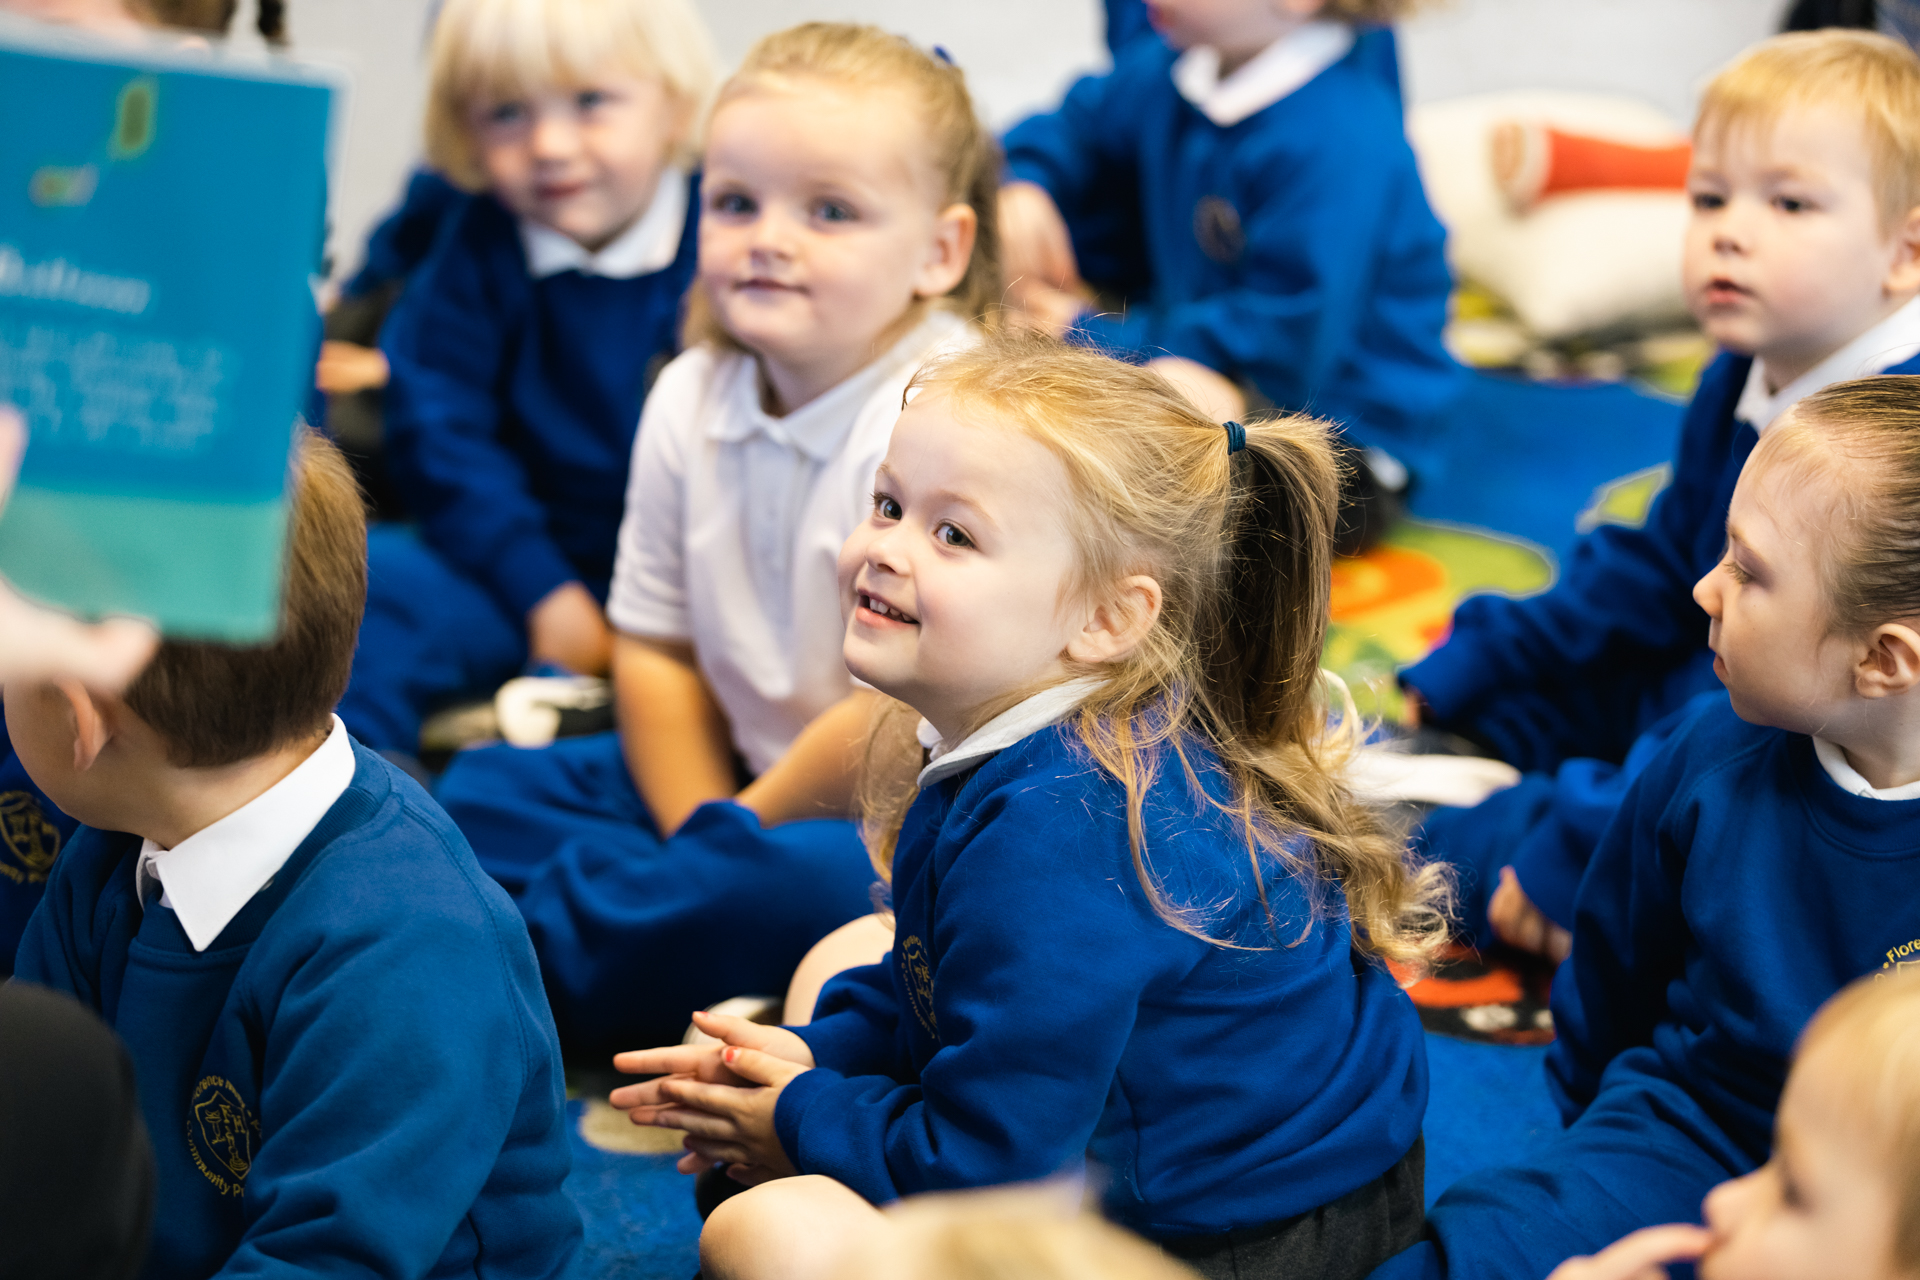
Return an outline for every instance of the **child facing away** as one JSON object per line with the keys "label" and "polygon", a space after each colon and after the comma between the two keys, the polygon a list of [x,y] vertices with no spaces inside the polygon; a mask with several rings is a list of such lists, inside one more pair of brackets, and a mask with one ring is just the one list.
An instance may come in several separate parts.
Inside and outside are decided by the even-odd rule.
{"label": "child facing away", "polygon": [[636,447],[609,608],[615,630],[614,689],[620,732],[570,740],[540,751],[485,747],[456,757],[438,793],[489,869],[517,898],[534,936],[568,1042],[617,1045],[679,1038],[692,1010],[734,995],[781,991],[810,944],[870,909],[871,869],[851,821],[851,777],[873,698],[850,679],[843,658],[835,556],[871,505],[871,482],[912,372],[937,351],[970,341],[999,293],[992,204],[998,159],[956,66],[874,27],[809,23],[762,39],[722,90],[709,123],[698,275],[690,302],[689,350],[664,370],[647,403]]}
{"label": "child facing away", "polygon": [[1920,1275],[1920,970],[1861,977],[1823,1006],[1800,1039],[1778,1110],[1772,1155],[1761,1169],[1713,1189],[1704,1203],[1705,1228],[1678,1223],[1642,1229],[1591,1258],[1569,1260],[1549,1280],[1667,1280],[1663,1263],[1695,1259],[1702,1280],[1909,1280]]}
{"label": "child facing away", "polygon": [[270,645],[242,648],[170,640],[121,697],[68,681],[8,683],[4,706],[14,748],[45,793],[84,824],[58,859],[19,949],[15,978],[68,993],[102,1015],[129,1047],[157,1160],[157,1204],[146,1276],[167,1277],[366,1271],[390,1276],[461,1275],[519,1280],[563,1274],[580,1244],[581,1224],[561,1185],[571,1163],[559,1049],[526,929],[443,812],[398,769],[351,739],[331,709],[345,686],[366,589],[362,498],[337,450],[309,433],[299,443],[292,485],[283,630]]}
{"label": "child facing away", "polygon": [[1549,1082],[1568,1127],[1513,1167],[1472,1174],[1445,1192],[1428,1215],[1428,1238],[1375,1275],[1529,1280],[1640,1227],[1690,1218],[1710,1188],[1764,1163],[1794,1040],[1822,1002],[1863,974],[1894,971],[1920,949],[1920,379],[1881,375],[1812,393],[1771,426],[1747,461],[1731,500],[1722,558],[1694,588],[1710,623],[1709,647],[1730,701],[1707,707],[1677,732],[1632,786],[1580,885],[1571,958],[1554,985]]}
{"label": "child facing away", "polygon": [[795,1031],[702,1014],[697,1023],[726,1043],[629,1053],[614,1060],[625,1072],[673,1074],[613,1094],[637,1121],[687,1129],[687,1173],[723,1162],[741,1182],[816,1173],[849,1190],[832,1209],[810,1178],[752,1188],[717,1210],[702,1243],[710,1274],[741,1275],[902,1195],[1038,1179],[1092,1164],[1108,1214],[1209,1275],[1258,1274],[1283,1263],[1304,1275],[1356,1277],[1420,1230],[1426,1065],[1418,1018],[1382,960],[1423,956],[1443,932],[1437,871],[1417,872],[1333,772],[1343,744],[1327,739],[1317,660],[1327,621],[1337,478],[1324,426],[1301,418],[1223,429],[1152,372],[1038,337],[1003,338],[923,369],[877,473],[872,510],[839,557],[848,668],[925,719],[893,738],[906,783],[869,808],[869,840],[889,874],[897,941],[889,958],[830,981],[812,1023]]}
{"label": "child facing away", "polygon": [[1771,38],[1744,55],[1708,85],[1695,128],[1691,218],[1684,259],[1688,306],[1724,351],[1706,370],[1684,420],[1672,479],[1641,528],[1602,527],[1579,542],[1558,585],[1531,600],[1476,596],[1458,608],[1449,640],[1401,676],[1424,722],[1467,735],[1528,773],[1520,785],[1469,810],[1436,810],[1423,832],[1429,854],[1458,868],[1463,915],[1483,946],[1497,936],[1562,957],[1581,873],[1628,785],[1682,720],[1688,700],[1714,687],[1707,624],[1691,588],[1721,557],[1728,501],[1748,452],[1798,400],[1834,382],[1880,372],[1920,374],[1920,59],[1896,41],[1863,32],[1827,31]]}
{"label": "child facing away", "polygon": [[[1398,85],[1382,72],[1374,41],[1356,36],[1355,24],[1392,22],[1412,0],[1166,0],[1147,7],[1159,39],[1133,39],[1115,48],[1113,71],[1078,81],[1057,111],[1029,118],[1005,135],[1009,183],[1001,191],[1010,298],[1037,327],[1138,359],[1152,358],[1222,417],[1239,417],[1247,389],[1274,405],[1334,419],[1356,443],[1423,464],[1434,418],[1463,384],[1441,341],[1451,285],[1442,228],[1430,210],[1404,127]],[[1377,467],[1354,455],[1349,498],[1405,488],[1405,467],[1373,454]],[[1343,515],[1342,540],[1349,547],[1377,532],[1383,514],[1365,506]],[[1087,284],[1125,299],[1114,311],[1095,303]]]}
{"label": "child facing away", "polygon": [[709,40],[686,0],[448,0],[434,28],[426,135],[429,162],[471,194],[445,217],[434,248],[387,320],[380,341],[391,370],[384,406],[388,470],[418,529],[380,528],[371,536],[368,617],[341,715],[357,738],[378,750],[413,755],[423,714],[461,694],[486,693],[530,664],[604,675],[612,638],[603,614],[635,425],[649,380],[674,352],[683,295],[694,270],[698,196],[690,163],[695,116],[714,79]]}

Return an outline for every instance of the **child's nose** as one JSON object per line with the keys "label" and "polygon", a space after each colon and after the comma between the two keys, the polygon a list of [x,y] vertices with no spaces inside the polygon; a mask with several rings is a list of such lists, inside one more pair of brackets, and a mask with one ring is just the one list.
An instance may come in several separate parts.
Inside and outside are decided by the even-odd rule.
{"label": "child's nose", "polygon": [[1720,616],[1719,605],[1719,594],[1716,583],[1719,570],[1718,565],[1696,582],[1692,592],[1693,599],[1711,618],[1716,619]]}
{"label": "child's nose", "polygon": [[530,145],[536,159],[556,159],[570,157],[579,150],[579,130],[577,122],[561,111],[539,111],[534,116],[530,137]]}

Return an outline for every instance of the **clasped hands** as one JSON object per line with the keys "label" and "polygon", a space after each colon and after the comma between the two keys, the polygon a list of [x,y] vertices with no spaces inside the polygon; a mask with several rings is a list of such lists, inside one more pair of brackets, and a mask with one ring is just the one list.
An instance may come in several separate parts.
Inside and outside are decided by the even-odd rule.
{"label": "clasped hands", "polygon": [[789,1030],[701,1012],[693,1015],[696,1028],[722,1041],[718,1044],[682,1045],[621,1053],[613,1059],[617,1071],[653,1075],[657,1078],[616,1089],[609,1098],[614,1107],[627,1111],[634,1123],[684,1130],[686,1152],[676,1166],[683,1173],[697,1173],[723,1163],[730,1177],[749,1186],[798,1172],[782,1147],[773,1124],[779,1094],[790,1081],[815,1066],[808,1044]]}

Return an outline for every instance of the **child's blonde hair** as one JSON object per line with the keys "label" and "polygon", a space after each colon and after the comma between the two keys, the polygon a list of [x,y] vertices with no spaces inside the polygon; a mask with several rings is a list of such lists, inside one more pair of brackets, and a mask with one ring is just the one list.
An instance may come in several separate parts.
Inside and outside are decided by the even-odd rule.
{"label": "child's blonde hair", "polygon": [[1804,1032],[1796,1056],[1796,1072],[1805,1070],[1809,1059],[1817,1058],[1829,1095],[1852,1107],[1860,1122],[1859,1134],[1878,1146],[1894,1189],[1895,1225],[1892,1264],[1903,1273],[1920,1269],[1920,972],[1895,970],[1858,979],[1821,1007]]}
{"label": "child's blonde hair", "polygon": [[1053,1280],[1193,1280],[1195,1274],[1150,1244],[1085,1212],[1072,1212],[1055,1194],[1031,1189],[998,1189],[925,1195],[906,1200],[885,1210],[885,1226],[848,1260],[848,1280]]}
{"label": "child's blonde hair", "polygon": [[[687,0],[446,0],[434,27],[425,129],[427,161],[461,188],[477,192],[488,186],[467,114],[476,99],[509,97],[547,85],[581,85],[612,64],[633,74],[659,78],[693,122],[717,80],[716,59],[708,33]],[[692,128],[680,141],[675,161],[690,165],[698,149]]]}
{"label": "child's blonde hair", "polygon": [[1835,384],[1804,398],[1764,435],[1751,464],[1756,469],[1780,464],[1820,479],[1831,510],[1829,552],[1823,559],[1833,630],[1842,635],[1862,635],[1888,621],[1920,619],[1920,377],[1881,375]]}
{"label": "child's blonde hair", "polygon": [[1426,0],[1328,0],[1318,16],[1324,19],[1345,22],[1356,25],[1385,25],[1404,20],[1424,4]]}
{"label": "child's blonde hair", "polygon": [[1883,233],[1891,231],[1920,201],[1920,57],[1900,41],[1864,30],[1828,29],[1778,35],[1750,49],[1711,81],[1702,98],[1694,132],[1696,142],[1720,139],[1733,127],[1772,127],[1784,109],[1820,104],[1851,106],[1862,111]]}
{"label": "child's blonde hair", "polygon": [[[1169,756],[1178,760],[1196,798],[1202,794],[1190,748],[1201,743],[1216,755],[1230,785],[1230,799],[1272,928],[1278,928],[1264,890],[1266,858],[1344,892],[1356,949],[1392,959],[1421,960],[1445,939],[1447,885],[1438,866],[1418,867],[1372,812],[1355,801],[1338,775],[1358,722],[1350,713],[1332,728],[1319,660],[1329,617],[1338,474],[1326,426],[1303,416],[1282,416],[1247,426],[1245,450],[1230,454],[1227,434],[1155,372],[1028,334],[1005,333],[921,370],[912,385],[951,397],[956,410],[1026,434],[1059,456],[1069,478],[1077,573],[1066,589],[1096,600],[1129,573],[1151,574],[1164,593],[1160,616],[1132,656],[1076,673],[1104,679],[1073,722],[1094,762],[1125,786],[1135,874],[1162,917],[1183,931],[1226,946],[1239,944],[1209,935],[1200,908],[1171,904],[1150,869],[1142,812],[1144,796]],[[884,874],[910,794],[875,783],[866,835]]]}
{"label": "child's blonde hair", "polygon": [[[953,312],[984,327],[992,323],[1002,287],[996,214],[1000,159],[996,140],[978,118],[962,71],[947,58],[872,26],[810,22],[767,36],[754,45],[737,71],[721,87],[713,109],[716,114],[729,101],[759,89],[811,79],[850,89],[901,92],[918,112],[926,137],[924,156],[943,185],[943,202],[971,206],[978,223],[966,274],[943,301]],[[685,345],[706,341],[737,348],[716,317],[698,281],[689,293]]]}

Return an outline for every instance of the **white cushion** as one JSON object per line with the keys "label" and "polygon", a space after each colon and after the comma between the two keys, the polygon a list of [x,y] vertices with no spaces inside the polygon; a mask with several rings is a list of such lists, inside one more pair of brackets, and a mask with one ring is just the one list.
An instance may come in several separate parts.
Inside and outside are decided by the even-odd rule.
{"label": "white cushion", "polygon": [[1488,134],[1495,123],[1509,119],[1539,121],[1564,130],[1637,144],[1664,145],[1686,137],[1669,116],[1636,100],[1610,95],[1539,90],[1476,95],[1423,105],[1411,111],[1407,127],[1434,210],[1449,230],[1448,255],[1456,275],[1489,288],[1509,302],[1522,322],[1542,337],[1554,339],[1625,324],[1661,324],[1686,317],[1679,272],[1689,204],[1684,192],[1604,191],[1548,197],[1526,215],[1516,215],[1493,181]]}

